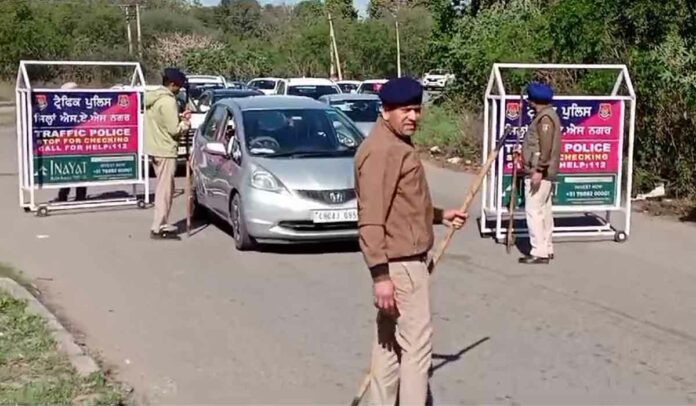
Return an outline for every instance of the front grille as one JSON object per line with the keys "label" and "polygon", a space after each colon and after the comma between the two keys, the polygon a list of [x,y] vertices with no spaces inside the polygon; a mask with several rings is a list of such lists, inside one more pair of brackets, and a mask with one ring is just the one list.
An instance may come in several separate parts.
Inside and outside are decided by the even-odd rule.
{"label": "front grille", "polygon": [[354,230],[358,227],[356,222],[323,223],[314,223],[311,221],[282,221],[277,224],[284,228],[292,229],[298,231],[326,231],[349,230]]}
{"label": "front grille", "polygon": [[299,195],[305,198],[327,204],[336,205],[342,204],[357,198],[354,189],[342,189],[340,190],[295,190]]}

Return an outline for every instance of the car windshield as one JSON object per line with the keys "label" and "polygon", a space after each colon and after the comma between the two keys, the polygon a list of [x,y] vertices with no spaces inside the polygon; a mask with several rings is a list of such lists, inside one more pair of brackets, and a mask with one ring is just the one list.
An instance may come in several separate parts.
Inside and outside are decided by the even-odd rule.
{"label": "car windshield", "polygon": [[368,94],[377,94],[383,85],[382,83],[363,83],[360,88],[359,93]]}
{"label": "car windshield", "polygon": [[335,110],[315,109],[288,109],[286,110],[249,110],[243,112],[243,119],[246,147],[251,155],[275,158],[352,157],[363,138],[360,132],[345,115]]}
{"label": "car windshield", "polygon": [[310,97],[314,99],[319,99],[321,96],[329,94],[335,94],[340,93],[336,87],[329,85],[298,85],[296,86],[289,86],[287,93],[290,95],[303,96]]}
{"label": "car windshield", "polygon": [[438,69],[437,69],[429,72],[430,75],[446,75],[446,71]]}
{"label": "car windshield", "polygon": [[359,87],[355,84],[351,83],[340,83],[338,85],[344,93],[349,93],[354,90],[355,90]]}
{"label": "car windshield", "polygon": [[250,83],[250,86],[259,89],[267,90],[271,90],[275,89],[276,85],[276,81],[270,80],[255,80]]}
{"label": "car windshield", "polygon": [[246,89],[246,85],[244,83],[240,82],[228,82],[228,84],[227,88],[231,89],[242,90]]}
{"label": "car windshield", "polygon": [[379,100],[368,99],[362,100],[338,100],[330,102],[331,106],[342,112],[355,122],[374,122],[377,120],[381,104]]}
{"label": "car windshield", "polygon": [[188,90],[188,97],[194,100],[198,100],[202,95],[205,91],[209,90],[220,89],[225,89],[224,85],[220,84],[202,83],[197,84],[190,84]]}

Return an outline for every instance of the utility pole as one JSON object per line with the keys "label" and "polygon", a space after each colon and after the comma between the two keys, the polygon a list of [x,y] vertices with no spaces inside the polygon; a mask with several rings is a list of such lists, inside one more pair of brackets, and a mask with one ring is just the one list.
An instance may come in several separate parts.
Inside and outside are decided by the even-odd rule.
{"label": "utility pole", "polygon": [[133,53],[133,46],[132,39],[131,26],[130,5],[126,5],[125,7],[124,5],[126,16],[127,34],[129,49],[129,53],[132,57]]}
{"label": "utility pole", "polygon": [[136,3],[135,8],[136,6],[136,17],[137,33],[138,53],[139,59],[142,60],[142,39],[141,32],[140,11],[140,3]]}
{"label": "utility pole", "polygon": [[330,13],[328,13],[328,17],[330,28],[330,36],[334,53],[335,53],[335,57],[337,68],[338,76],[339,80],[343,80],[340,60],[336,44],[335,35],[333,27],[332,18]]}
{"label": "utility pole", "polygon": [[399,28],[398,17],[397,19],[395,15],[396,40],[397,54],[397,77],[401,77],[402,73],[401,68],[401,64],[400,43],[400,39]]}

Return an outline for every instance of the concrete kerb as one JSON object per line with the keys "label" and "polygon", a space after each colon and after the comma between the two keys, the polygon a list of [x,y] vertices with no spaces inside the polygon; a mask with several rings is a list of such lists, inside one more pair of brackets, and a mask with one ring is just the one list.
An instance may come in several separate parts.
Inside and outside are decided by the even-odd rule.
{"label": "concrete kerb", "polygon": [[88,376],[100,370],[98,365],[93,358],[86,354],[79,345],[77,345],[72,335],[63,326],[53,314],[30,293],[23,287],[13,280],[8,278],[0,278],[0,289],[4,289],[15,298],[26,301],[29,311],[42,317],[46,320],[47,326],[58,346],[58,350],[65,353],[68,357],[70,362],[80,376]]}

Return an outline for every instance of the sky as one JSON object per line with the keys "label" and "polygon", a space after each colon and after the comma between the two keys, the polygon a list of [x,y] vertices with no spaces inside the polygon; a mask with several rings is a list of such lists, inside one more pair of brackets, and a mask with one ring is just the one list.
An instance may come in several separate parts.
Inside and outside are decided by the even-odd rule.
{"label": "sky", "polygon": [[[289,4],[293,4],[298,2],[301,0],[260,0],[259,2],[262,4],[284,4],[282,3]],[[366,11],[368,2],[370,0],[354,0],[354,5],[359,12],[363,13]],[[201,0],[202,5],[217,5],[219,2],[219,0]]]}

